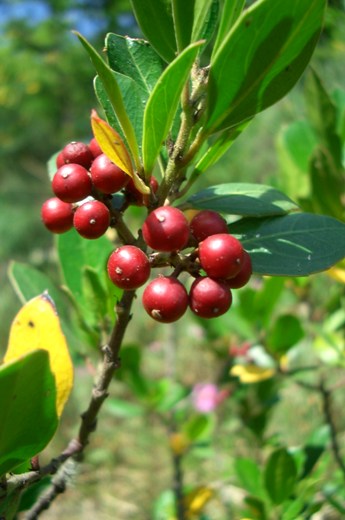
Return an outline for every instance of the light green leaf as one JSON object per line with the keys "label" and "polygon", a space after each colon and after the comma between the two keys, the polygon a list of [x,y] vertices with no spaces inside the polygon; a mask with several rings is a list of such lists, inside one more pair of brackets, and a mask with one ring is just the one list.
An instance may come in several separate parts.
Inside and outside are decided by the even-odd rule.
{"label": "light green leaf", "polygon": [[280,217],[261,219],[244,219],[229,226],[229,231],[241,240],[245,249],[249,252],[253,265],[253,271],[260,274],[290,276],[304,276],[327,269],[345,257],[345,224],[331,217],[304,213],[299,213]]}
{"label": "light green leaf", "polygon": [[163,143],[167,136],[179,104],[180,96],[200,47],[203,42],[197,42],[188,47],[167,67],[155,86],[150,96],[145,109],[144,118],[143,143],[142,150],[144,167],[146,174],[149,174],[152,170]]}
{"label": "light green leaf", "polygon": [[83,36],[76,32],[75,33],[83,46],[89,55],[94,66],[102,82],[107,95],[116,115],[132,155],[136,168],[140,170],[139,149],[134,130],[131,122],[127,114],[120,88],[112,71],[110,68],[92,46]]}
{"label": "light green leaf", "polygon": [[258,113],[279,100],[292,88],[308,64],[319,36],[326,4],[325,0],[259,0],[242,14],[212,59],[209,78],[207,122],[205,126],[209,133],[234,126]]}
{"label": "light green leaf", "polygon": [[249,493],[257,496],[262,498],[265,494],[262,481],[262,475],[260,470],[254,460],[247,458],[240,458],[235,460],[235,470],[238,478],[239,478],[241,486]]}
{"label": "light green leaf", "polygon": [[216,39],[213,49],[213,56],[226,38],[232,27],[240,16],[245,4],[245,0],[224,0],[224,4],[222,10],[222,14],[220,22],[219,28]]}
{"label": "light green leaf", "polygon": [[289,454],[287,450],[283,448],[280,448],[273,452],[267,462],[265,469],[264,478],[266,489],[271,499],[274,504],[280,504],[286,500],[291,494],[296,484],[297,474],[297,469],[293,457]]}
{"label": "light green leaf", "polygon": [[174,59],[177,51],[174,27],[171,9],[171,2],[168,0],[131,0],[132,7],[137,21],[145,36],[159,55],[168,63]]}
{"label": "light green leaf", "polygon": [[1,417],[0,440],[0,476],[10,471],[42,451],[51,439],[54,434],[58,424],[56,409],[56,392],[54,376],[50,370],[49,355],[47,351],[40,349],[31,352],[14,361],[0,366],[0,403]]}
{"label": "light green leaf", "polygon": [[259,184],[239,183],[227,183],[209,187],[191,196],[185,203],[190,207],[200,209],[208,209],[232,215],[237,215],[261,217],[265,216],[282,215],[294,210],[298,209],[295,203],[282,193],[272,187]]}

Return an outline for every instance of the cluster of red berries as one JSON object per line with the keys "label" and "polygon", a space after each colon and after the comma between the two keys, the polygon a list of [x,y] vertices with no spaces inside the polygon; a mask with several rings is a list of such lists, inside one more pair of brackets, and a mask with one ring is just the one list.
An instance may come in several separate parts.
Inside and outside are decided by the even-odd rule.
{"label": "cluster of red berries", "polygon": [[[228,233],[226,221],[216,212],[207,210],[201,211],[193,217],[190,224],[180,209],[170,206],[162,206],[152,211],[145,220],[142,229],[143,240],[154,252],[147,254],[141,249],[132,245],[125,245],[117,249],[110,255],[107,266],[109,277],[116,286],[126,290],[134,290],[146,283],[150,276],[151,267],[174,266],[176,271],[170,276],[160,275],[148,283],[143,292],[142,301],[144,308],[153,319],[165,323],[175,322],[185,313],[188,307],[197,315],[203,318],[212,318],[222,315],[230,308],[232,301],[231,289],[243,287],[249,280],[252,273],[251,259],[238,240]],[[181,271],[187,271],[195,278],[188,292],[182,282],[177,279]]]}
{"label": "cluster of red berries", "polygon": [[[56,161],[57,170],[52,181],[52,187],[55,197],[48,199],[42,206],[41,215],[43,222],[48,229],[55,233],[63,233],[74,227],[81,236],[88,239],[97,239],[105,233],[111,222],[111,194],[124,190],[126,196],[130,203],[140,205],[145,205],[145,198],[135,187],[133,182],[127,174],[116,165],[103,153],[94,137],[88,144],[80,142],[72,142],[66,145],[58,155]],[[151,190],[156,191],[158,187],[157,179],[151,178]]]}

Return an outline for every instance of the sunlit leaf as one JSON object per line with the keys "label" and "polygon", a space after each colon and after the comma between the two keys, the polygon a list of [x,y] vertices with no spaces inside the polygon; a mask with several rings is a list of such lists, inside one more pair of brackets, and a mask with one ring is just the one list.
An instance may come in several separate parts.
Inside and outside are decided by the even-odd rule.
{"label": "sunlit leaf", "polygon": [[[56,407],[56,388],[54,376],[50,369],[50,362],[47,350],[38,349],[19,356],[11,361],[8,358],[6,363],[0,366],[0,403],[1,417],[0,440],[0,476],[12,470],[17,466],[25,462],[43,450],[54,434],[58,424],[58,419]],[[25,351],[25,341],[23,345]]]}
{"label": "sunlit leaf", "polygon": [[60,416],[71,391],[73,383],[73,367],[65,337],[62,332],[59,319],[53,302],[46,292],[26,303],[21,309],[15,318],[11,326],[8,345],[4,360],[4,364],[14,360],[27,353],[37,349],[42,349],[49,352],[50,368],[55,377],[56,389],[56,405],[57,415]]}
{"label": "sunlit leaf", "polygon": [[213,498],[215,494],[215,490],[205,486],[201,486],[191,491],[185,496],[184,501],[186,511],[187,515],[192,517],[196,515],[200,515],[207,503]]}
{"label": "sunlit leaf", "polygon": [[260,382],[271,378],[275,375],[276,371],[274,368],[261,367],[259,366],[250,364],[246,365],[238,365],[233,366],[230,371],[230,375],[238,377],[243,384],[251,384]]}

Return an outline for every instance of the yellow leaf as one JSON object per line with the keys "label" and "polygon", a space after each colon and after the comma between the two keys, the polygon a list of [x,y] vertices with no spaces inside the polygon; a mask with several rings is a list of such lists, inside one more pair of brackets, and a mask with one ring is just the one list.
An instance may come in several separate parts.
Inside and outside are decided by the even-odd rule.
{"label": "yellow leaf", "polygon": [[251,364],[246,365],[234,365],[230,371],[231,375],[239,377],[241,383],[247,384],[256,383],[270,378],[274,376],[277,371],[273,368],[266,368]]}
{"label": "yellow leaf", "polygon": [[172,448],[173,453],[177,455],[181,455],[185,453],[189,447],[190,446],[190,442],[186,435],[182,433],[177,432],[171,434],[169,439],[171,450]]}
{"label": "yellow leaf", "polygon": [[211,500],[214,495],[214,491],[208,487],[204,486],[201,486],[186,495],[185,499],[185,507],[188,518],[192,518],[201,513],[205,506],[208,501]]}
{"label": "yellow leaf", "polygon": [[38,349],[43,349],[48,351],[50,359],[50,367],[55,377],[57,392],[56,404],[57,414],[60,417],[71,390],[73,382],[73,366],[69,353],[65,337],[61,329],[60,322],[53,302],[47,292],[31,300],[24,305],[18,313],[13,322],[10,331],[8,346],[3,360],[5,363],[16,359],[29,352]]}
{"label": "yellow leaf", "polygon": [[131,159],[126,147],[126,146],[121,137],[108,123],[100,118],[95,110],[92,110],[91,117],[91,124],[94,136],[104,154],[115,164],[133,179],[136,188],[143,194],[150,194],[150,189],[136,173],[133,168]]}
{"label": "yellow leaf", "polygon": [[340,267],[333,267],[326,271],[327,274],[335,280],[341,283],[345,284],[345,269],[344,269]]}

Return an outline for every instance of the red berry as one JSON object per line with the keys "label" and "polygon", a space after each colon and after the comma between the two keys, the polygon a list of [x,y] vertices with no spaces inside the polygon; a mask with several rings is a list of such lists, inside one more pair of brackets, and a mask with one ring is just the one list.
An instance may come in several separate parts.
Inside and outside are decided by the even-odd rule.
{"label": "red berry", "polygon": [[56,171],[52,183],[52,188],[56,196],[65,202],[77,202],[84,199],[91,194],[92,188],[92,183],[87,170],[79,164],[65,164]]}
{"label": "red berry", "polygon": [[214,211],[210,210],[203,210],[193,217],[190,223],[190,227],[192,234],[198,242],[200,242],[209,236],[216,234],[224,233],[228,233],[227,225],[226,222],[220,214]]}
{"label": "red berry", "polygon": [[130,177],[125,172],[112,162],[110,160],[104,153],[95,158],[90,169],[91,177],[93,183],[96,188],[103,193],[109,194],[117,192],[124,188],[130,179]]}
{"label": "red berry", "polygon": [[43,203],[41,210],[41,214],[42,220],[44,224],[51,232],[56,233],[63,233],[67,231],[73,227],[73,208],[72,204],[63,202],[58,198],[50,198]]}
{"label": "red berry", "polygon": [[229,234],[221,234],[210,235],[204,241],[199,244],[199,256],[201,265],[209,277],[225,279],[233,277],[240,271],[244,259],[243,248],[241,244],[236,238]]}
{"label": "red berry", "polygon": [[207,277],[199,277],[192,284],[189,295],[189,304],[192,311],[197,315],[203,318],[213,318],[222,315],[230,308],[232,301],[232,295],[227,283],[221,280],[217,280]]}
{"label": "red berry", "polygon": [[130,245],[126,245],[118,248],[110,255],[107,266],[108,274],[112,282],[120,288],[127,290],[134,290],[141,286],[148,280],[150,273],[150,264],[146,255],[142,250],[135,246]]}
{"label": "red berry", "polygon": [[186,245],[189,239],[189,227],[188,222],[181,210],[171,206],[162,206],[151,212],[146,219],[143,225],[142,231],[145,242],[153,249],[163,252],[170,252],[183,249]]}
{"label": "red berry", "polygon": [[91,152],[94,158],[95,158],[103,153],[96,139],[94,138],[92,138],[88,145]]}
{"label": "red berry", "polygon": [[65,162],[62,151],[56,156],[56,164],[57,168],[59,168],[65,164]]}
{"label": "red berry", "polygon": [[236,289],[245,286],[248,282],[252,274],[252,264],[250,255],[244,250],[244,256],[243,263],[241,269],[238,274],[233,277],[226,280],[228,287]]}
{"label": "red berry", "polygon": [[188,295],[184,286],[177,279],[163,276],[159,276],[159,277],[150,282],[145,288],[142,299],[143,305],[147,313],[155,320],[164,323],[169,323],[178,320],[185,312],[188,306]]}
{"label": "red berry", "polygon": [[[146,206],[149,201],[149,195],[145,195],[138,191],[132,179],[130,179],[126,187],[125,193],[129,199],[130,203],[135,205],[142,206]],[[152,192],[155,193],[157,192],[159,185],[157,179],[153,176],[151,176],[149,185]]]}
{"label": "red berry", "polygon": [[65,163],[68,164],[72,163],[81,165],[87,169],[90,167],[93,160],[93,156],[91,151],[86,143],[72,141],[63,148],[62,153]]}
{"label": "red berry", "polygon": [[110,213],[107,207],[102,202],[95,200],[86,202],[77,208],[74,215],[74,221],[73,219],[74,226],[79,234],[85,238],[92,239],[100,238],[106,231],[110,222]]}

